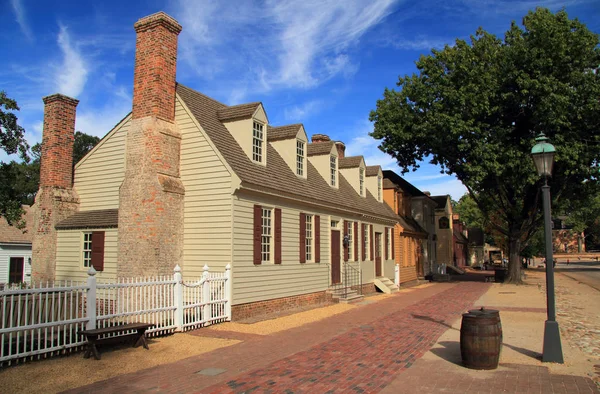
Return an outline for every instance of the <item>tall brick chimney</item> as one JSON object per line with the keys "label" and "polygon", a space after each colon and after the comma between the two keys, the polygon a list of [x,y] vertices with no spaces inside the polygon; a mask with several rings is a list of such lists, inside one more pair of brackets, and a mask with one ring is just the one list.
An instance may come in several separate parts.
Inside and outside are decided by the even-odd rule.
{"label": "tall brick chimney", "polygon": [[119,192],[119,250],[117,276],[124,277],[171,274],[176,263],[182,266],[183,240],[183,213],[184,191],[179,172],[181,134],[175,122],[175,105],[177,42],[181,27],[177,21],[163,12],[141,18],[134,26],[137,34],[136,47],[132,115],[131,126],[126,140],[125,176]]}
{"label": "tall brick chimney", "polygon": [[60,94],[56,94],[42,98],[45,104],[43,130],[40,177],[40,184],[33,209],[34,213],[34,225],[32,247],[32,280],[37,281],[54,281],[55,277],[57,235],[55,225],[78,210],[79,199],[72,186],[73,174],[73,146],[77,100]]}
{"label": "tall brick chimney", "polygon": [[345,150],[346,148],[344,143],[340,141],[336,141],[335,143],[338,154],[338,158],[341,159],[345,157]]}

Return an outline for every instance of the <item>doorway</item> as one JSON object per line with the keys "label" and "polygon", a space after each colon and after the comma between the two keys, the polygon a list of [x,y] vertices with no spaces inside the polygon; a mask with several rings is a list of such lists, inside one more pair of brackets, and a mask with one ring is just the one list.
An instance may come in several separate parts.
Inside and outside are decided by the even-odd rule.
{"label": "doorway", "polygon": [[337,284],[341,283],[341,265],[340,242],[340,230],[331,230],[331,278],[332,284]]}
{"label": "doorway", "polygon": [[24,258],[22,257],[10,257],[9,264],[9,283],[19,283],[23,282],[23,278]]}
{"label": "doorway", "polygon": [[378,277],[382,276],[382,269],[381,248],[381,235],[383,234],[375,232],[375,237],[375,276]]}

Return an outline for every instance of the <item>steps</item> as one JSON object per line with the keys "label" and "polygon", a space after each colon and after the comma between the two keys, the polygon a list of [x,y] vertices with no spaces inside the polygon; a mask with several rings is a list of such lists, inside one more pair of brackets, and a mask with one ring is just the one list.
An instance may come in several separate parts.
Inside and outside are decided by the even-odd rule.
{"label": "steps", "polygon": [[347,289],[340,288],[334,289],[336,288],[331,288],[326,291],[331,295],[333,300],[339,303],[354,303],[359,302],[363,300],[364,296],[357,293],[357,291],[349,288]]}
{"label": "steps", "polygon": [[374,283],[376,287],[382,291],[383,293],[390,294],[398,292],[399,290],[398,286],[393,283],[389,278],[385,277],[378,277],[374,279]]}

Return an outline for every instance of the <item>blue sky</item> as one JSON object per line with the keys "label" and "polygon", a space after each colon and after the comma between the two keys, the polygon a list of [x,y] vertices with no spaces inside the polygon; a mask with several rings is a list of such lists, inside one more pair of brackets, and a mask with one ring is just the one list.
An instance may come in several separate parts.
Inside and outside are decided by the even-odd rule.
{"label": "blue sky", "polygon": [[[0,89],[18,101],[20,124],[25,127],[30,145],[41,140],[43,113],[42,96],[59,92],[79,99],[76,129],[102,138],[131,108],[135,36],[133,25],[139,18],[161,10],[175,17],[184,26],[179,41],[178,81],[227,104],[260,101],[264,103],[271,125],[303,122],[308,134],[323,133],[346,143],[348,155],[364,155],[368,165],[380,164],[384,169],[398,170],[394,160],[377,149],[378,142],[367,135],[373,128],[367,118],[386,87],[394,87],[399,76],[416,72],[415,63],[420,55],[453,43],[456,38],[467,39],[479,26],[499,36],[508,29],[512,19],[520,22],[527,11],[540,5],[556,11],[564,7],[571,18],[577,17],[595,32],[600,32],[600,4],[599,0],[541,1],[476,0],[440,1],[356,0],[172,1],[62,1],[2,0],[0,17],[0,49],[3,59],[0,75]],[[441,174],[434,166],[424,163],[417,171],[406,174],[405,178],[423,191],[460,197],[466,190],[454,177]]]}

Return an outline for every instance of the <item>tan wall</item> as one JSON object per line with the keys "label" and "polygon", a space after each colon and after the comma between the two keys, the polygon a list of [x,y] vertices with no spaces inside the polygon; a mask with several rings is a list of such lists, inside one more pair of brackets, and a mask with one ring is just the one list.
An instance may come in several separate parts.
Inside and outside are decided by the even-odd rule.
{"label": "tan wall", "polygon": [[[380,170],[377,176],[372,176],[366,177],[365,175],[365,185],[367,189],[375,198],[376,200],[378,197],[378,177],[379,176],[381,180],[381,186],[383,186],[383,177],[381,172]],[[382,192],[378,201],[383,202],[383,194]]]}
{"label": "tan wall", "polygon": [[[56,275],[56,280],[69,280],[86,281],[88,276],[86,272],[90,269],[83,266],[82,256],[83,240],[83,233],[92,231],[93,230],[61,230],[57,232],[57,252]],[[117,276],[117,253],[118,249],[117,244],[118,233],[117,229],[94,229],[93,231],[105,231],[104,271],[100,272],[96,275],[99,280],[115,280]]]}
{"label": "tan wall", "polygon": [[[359,190],[360,192],[359,171],[359,167],[349,168],[340,169],[340,172],[350,184],[354,189],[356,193],[360,195]],[[364,181],[364,191],[366,194],[367,187],[367,178],[365,172]],[[364,161],[361,161],[360,167],[366,171]],[[376,193],[374,196],[376,197]],[[362,195],[364,196],[367,194]]]}
{"label": "tan wall", "polygon": [[199,277],[202,273],[202,268],[207,263],[211,269],[222,270],[232,259],[231,247],[232,227],[232,200],[231,196],[232,182],[231,174],[226,166],[209,142],[205,134],[194,121],[181,102],[177,98],[175,118],[182,136],[181,147],[181,179],[185,188],[184,215],[184,234],[183,271],[184,277]]}
{"label": "tan wall", "polygon": [[261,106],[255,113],[253,118],[234,121],[224,123],[224,125],[235,139],[251,161],[252,159],[252,155],[253,123],[254,119],[264,124],[263,132],[264,148],[262,153],[263,155],[263,164],[266,163],[267,157],[267,139],[268,131],[267,118],[265,113]]}
{"label": "tan wall", "polygon": [[[268,299],[280,298],[326,290],[329,286],[331,274],[330,267],[330,248],[331,220],[339,220],[341,264],[343,268],[343,220],[357,221],[357,219],[329,213],[323,210],[308,207],[292,202],[287,202],[277,198],[252,196],[248,194],[239,193],[234,196],[233,205],[234,212],[233,271],[233,305]],[[253,210],[255,204],[282,209],[282,264],[266,263],[255,266],[253,262]],[[320,215],[321,231],[321,263],[308,262],[303,264],[299,263],[299,212]],[[364,284],[374,280],[374,261],[368,260],[357,263],[351,262],[354,266],[360,265]],[[393,280],[394,273],[393,260],[383,261],[384,274]],[[374,232],[384,232],[384,225],[375,224]],[[382,255],[384,256],[384,234],[382,234]]]}
{"label": "tan wall", "polygon": [[[330,167],[330,156],[333,155],[338,157],[337,149],[334,144],[329,155],[319,155],[307,157],[310,162],[317,170],[321,176],[327,183],[329,185],[331,184]],[[336,183],[336,188],[340,187],[339,186],[339,177],[340,173],[339,166],[339,158],[337,159],[338,167]]]}
{"label": "tan wall", "polygon": [[95,149],[76,165],[75,170],[74,187],[80,198],[80,211],[119,208],[119,188],[124,178],[125,142],[132,118],[128,116],[106,135],[102,141],[97,145]]}

